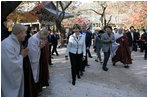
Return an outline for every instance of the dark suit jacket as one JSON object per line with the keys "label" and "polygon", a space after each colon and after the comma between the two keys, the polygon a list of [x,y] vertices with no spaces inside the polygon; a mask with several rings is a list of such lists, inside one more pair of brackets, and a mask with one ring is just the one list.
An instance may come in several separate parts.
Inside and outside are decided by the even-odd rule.
{"label": "dark suit jacket", "polygon": [[146,32],[141,35],[141,39],[144,39],[147,43],[147,33]]}
{"label": "dark suit jacket", "polygon": [[49,43],[51,43],[51,37],[52,37],[50,33],[47,38]]}
{"label": "dark suit jacket", "polygon": [[59,37],[56,33],[56,35],[51,35],[51,41],[52,45],[56,45],[54,46],[58,45],[58,41]]}
{"label": "dark suit jacket", "polygon": [[130,46],[134,45],[132,44],[136,42],[136,33],[135,32],[133,33],[134,39],[135,40],[133,40],[130,32],[129,32],[126,34],[129,40],[129,46]]}
{"label": "dark suit jacket", "polygon": [[[86,47],[90,47],[91,45],[91,34],[87,31],[86,30],[86,35],[85,39]],[[82,31],[79,32],[82,34]]]}

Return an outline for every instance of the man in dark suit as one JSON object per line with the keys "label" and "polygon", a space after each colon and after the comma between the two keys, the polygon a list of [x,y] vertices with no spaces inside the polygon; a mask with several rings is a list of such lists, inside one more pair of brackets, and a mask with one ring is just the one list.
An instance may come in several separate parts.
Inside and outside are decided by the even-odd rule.
{"label": "man in dark suit", "polygon": [[51,31],[52,30],[48,29],[48,33],[49,33],[48,37],[49,47],[49,65],[53,65],[51,59],[52,58],[51,55]]}
{"label": "man in dark suit", "polygon": [[[89,51],[91,44],[91,34],[86,30],[87,26],[84,22],[81,26],[82,31],[79,32],[82,33],[85,37],[86,49],[86,55],[88,51]],[[85,71],[85,66],[90,66],[88,63],[87,56],[87,54],[86,57],[84,61],[83,62],[81,69],[80,75],[82,76],[84,71]]]}
{"label": "man in dark suit", "polygon": [[55,33],[57,32],[53,32],[53,35],[51,35],[51,41],[53,46],[52,53],[53,56],[54,52],[55,52],[58,57],[59,55],[57,51],[57,48],[59,36]]}
{"label": "man in dark suit", "polygon": [[134,26],[131,26],[130,28],[130,32],[127,33],[127,36],[129,40],[129,45],[131,53],[132,52],[134,44],[136,44],[136,34],[134,28]]}
{"label": "man in dark suit", "polygon": [[145,51],[144,58],[146,61],[147,59],[147,33],[145,29],[143,29],[143,34],[141,35],[141,39],[144,40],[144,45],[143,46]]}
{"label": "man in dark suit", "polygon": [[[90,34],[91,38],[91,44],[92,42],[92,33],[89,27],[87,30]],[[87,52],[89,57],[92,58],[93,58],[91,55],[90,50],[87,51],[89,52]]]}

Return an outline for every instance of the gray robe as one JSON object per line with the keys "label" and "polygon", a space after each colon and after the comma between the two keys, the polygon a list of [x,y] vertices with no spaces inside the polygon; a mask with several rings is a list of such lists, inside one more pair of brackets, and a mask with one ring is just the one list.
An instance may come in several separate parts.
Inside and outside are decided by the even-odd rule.
{"label": "gray robe", "polygon": [[41,52],[41,50],[39,46],[42,40],[41,41],[39,33],[37,33],[31,37],[30,38],[28,41],[29,54],[28,54],[31,65],[32,70],[35,83],[37,83],[39,80],[39,64]]}
{"label": "gray robe", "polygon": [[2,96],[7,97],[15,97],[24,96],[24,81],[23,64],[23,58],[21,54],[20,56],[20,44],[17,39],[15,35],[13,34],[12,33],[9,37],[2,41],[1,46],[1,92]]}

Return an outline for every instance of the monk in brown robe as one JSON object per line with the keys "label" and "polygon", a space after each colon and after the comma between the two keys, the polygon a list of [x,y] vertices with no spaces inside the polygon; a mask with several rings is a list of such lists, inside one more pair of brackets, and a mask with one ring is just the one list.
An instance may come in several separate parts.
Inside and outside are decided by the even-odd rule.
{"label": "monk in brown robe", "polygon": [[46,44],[44,48],[41,49],[40,63],[40,69],[39,78],[39,82],[41,87],[45,86],[49,86],[48,79],[49,81],[49,72],[48,68],[49,60],[49,44],[48,39],[45,39]]}
{"label": "monk in brown robe", "polygon": [[[27,56],[23,59],[23,63],[24,77],[24,97],[36,97],[37,95],[37,90],[34,79],[33,80],[33,76],[31,66],[30,61],[28,56]],[[21,47],[24,48],[22,47],[26,48],[28,43],[28,39],[24,44],[26,46]]]}
{"label": "monk in brown robe", "polygon": [[[117,42],[113,43],[112,47],[113,46],[112,56],[112,60],[114,67],[115,65],[115,63],[119,61],[125,65],[124,67],[127,68],[129,68],[128,64],[132,64],[132,62],[130,50],[128,46],[129,46],[128,44],[128,40],[127,36],[122,32],[124,31],[122,27],[120,27],[118,31],[115,35],[115,39],[116,41]],[[114,45],[115,44],[116,44],[118,45]],[[116,48],[113,47],[115,46]]]}
{"label": "monk in brown robe", "polygon": [[36,87],[33,77],[31,66],[28,56],[24,58],[23,61],[24,76],[24,97],[36,97],[37,95]]}

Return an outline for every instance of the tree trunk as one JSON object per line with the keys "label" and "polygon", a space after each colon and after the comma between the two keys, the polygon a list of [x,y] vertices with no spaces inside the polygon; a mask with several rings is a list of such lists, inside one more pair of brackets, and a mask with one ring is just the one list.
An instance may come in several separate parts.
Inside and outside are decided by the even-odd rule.
{"label": "tree trunk", "polygon": [[[61,38],[61,39],[65,39],[66,35],[65,36],[65,31],[64,27],[61,26],[61,21],[56,21],[56,26],[59,32],[60,32]],[[65,47],[66,40],[65,42],[65,40],[61,40],[61,47]]]}

